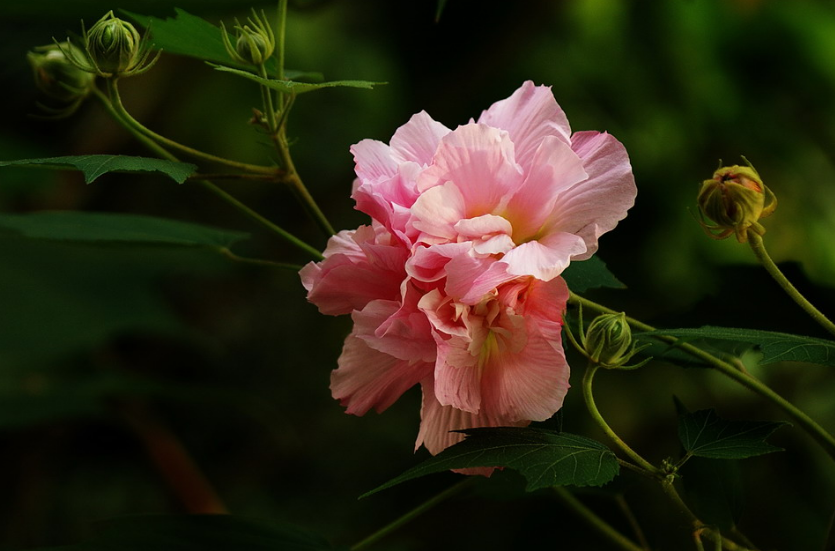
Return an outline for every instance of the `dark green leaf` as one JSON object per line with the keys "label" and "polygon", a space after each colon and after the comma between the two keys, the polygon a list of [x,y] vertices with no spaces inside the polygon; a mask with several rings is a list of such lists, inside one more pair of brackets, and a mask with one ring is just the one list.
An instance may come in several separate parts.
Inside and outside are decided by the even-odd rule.
{"label": "dark green leaf", "polygon": [[626,288],[607,268],[604,262],[598,256],[593,256],[587,260],[581,261],[571,262],[562,275],[571,291],[577,293],[582,293],[589,289],[604,287],[622,289]]}
{"label": "dark green leaf", "polygon": [[110,520],[100,524],[101,529],[87,541],[73,545],[40,549],[39,551],[115,551],[204,551],[210,549],[214,551],[322,551],[337,549],[321,536],[309,533],[292,525],[228,515],[182,515],[178,516],[141,516]]}
{"label": "dark green leaf", "polygon": [[679,470],[687,504],[702,521],[725,530],[731,530],[736,524],[742,515],[744,504],[742,481],[742,472],[738,461],[725,459],[712,459],[696,457],[691,459]]}
{"label": "dark green leaf", "polygon": [[806,362],[835,367],[835,341],[784,333],[746,329],[706,326],[701,328],[667,329],[640,334],[644,336],[665,335],[688,339],[704,339],[740,343],[757,346],[764,355],[760,361],[761,365],[782,361],[791,361]]}
{"label": "dark green leaf", "polygon": [[288,80],[266,79],[250,72],[220,65],[211,64],[216,70],[233,74],[240,76],[284,93],[293,94],[300,94],[325,88],[336,87],[346,87],[371,89],[376,85],[387,84],[383,82],[375,82],[355,80],[347,80],[315,83],[303,82]]}
{"label": "dark green leaf", "polygon": [[601,486],[612,480],[618,474],[619,468],[616,457],[607,447],[593,440],[575,435],[531,428],[498,427],[469,429],[462,431],[468,436],[465,440],[451,447],[364,495],[364,497],[412,479],[453,469],[464,469],[482,467],[505,467],[517,470],[526,478],[528,492],[556,485]]}
{"label": "dark green leaf", "polygon": [[169,177],[178,183],[182,183],[197,170],[196,165],[151,158],[116,155],[84,155],[8,161],[0,161],[0,166],[38,166],[64,168],[74,168],[83,172],[86,183],[90,183],[100,176],[110,172],[126,172],[130,173],[151,172],[159,172]]}
{"label": "dark green leaf", "polygon": [[[127,15],[141,25],[151,30],[152,40],[155,47],[169,53],[191,57],[207,61],[243,68],[248,67],[237,63],[228,55],[223,43],[221,29],[207,21],[175,7],[175,17],[162,19],[150,16],[145,16],[122,10]],[[316,73],[285,70],[285,78],[320,81],[324,78],[320,73]],[[266,63],[268,74],[274,75],[276,70],[276,60],[272,58]]]}
{"label": "dark green leaf", "polygon": [[214,228],[202,225],[146,216],[121,214],[79,212],[75,211],[64,212],[55,211],[26,214],[0,214],[0,229],[12,230],[28,238],[82,242],[101,242],[195,246],[223,249],[247,237],[244,233]]}
{"label": "dark green leaf", "polygon": [[0,232],[0,302],[4,311],[0,318],[0,363],[5,369],[12,365],[40,364],[84,352],[117,336],[128,334],[182,335],[185,329],[163,298],[159,284],[161,278],[172,274],[193,275],[217,274],[229,269],[231,263],[211,248],[137,243],[129,247],[100,242],[72,242],[25,238],[11,232]]}
{"label": "dark green leaf", "polygon": [[777,422],[731,421],[720,418],[713,409],[709,409],[680,415],[678,430],[679,438],[686,452],[693,456],[720,459],[740,459],[783,450],[772,445],[765,441],[775,430],[789,423]]}

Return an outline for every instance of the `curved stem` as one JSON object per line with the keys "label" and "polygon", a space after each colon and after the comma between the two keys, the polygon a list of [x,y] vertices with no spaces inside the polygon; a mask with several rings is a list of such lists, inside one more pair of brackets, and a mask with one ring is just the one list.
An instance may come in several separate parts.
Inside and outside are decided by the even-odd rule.
{"label": "curved stem", "polygon": [[624,442],[610,427],[600,413],[595,403],[592,391],[593,378],[600,366],[591,364],[586,370],[582,383],[583,395],[588,409],[592,417],[612,441],[634,462],[648,472],[659,475],[663,474],[661,471],[642,457]]}
{"label": "curved stem", "polygon": [[552,488],[562,500],[576,513],[591,526],[596,529],[599,533],[621,549],[628,551],[646,551],[646,548],[636,544],[615,529],[592,511],[567,490],[559,485]]}
{"label": "curved stem", "polygon": [[[217,186],[206,180],[197,181],[210,191],[245,215],[297,247],[312,255],[316,260],[320,260],[324,257],[319,251],[270,221]],[[178,161],[177,157],[141,132],[131,124],[129,120],[124,117],[122,112],[100,91],[95,89],[96,96],[101,100],[107,110],[122,126],[142,143],[162,158],[173,161]]]}
{"label": "curved stem", "polygon": [[107,85],[114,111],[118,114],[124,123],[130,126],[133,131],[173,149],[176,149],[188,155],[208,161],[228,166],[249,172],[279,176],[278,168],[248,164],[228,159],[209,154],[184,145],[158,134],[147,128],[131,116],[122,104],[116,79],[107,79]]}
{"label": "curved stem", "polygon": [[475,480],[472,476],[456,484],[436,495],[400,517],[364,539],[350,547],[350,551],[358,551],[372,545],[382,538],[398,529],[421,514],[456,494]]}
{"label": "curved stem", "polygon": [[[657,338],[675,345],[680,349],[701,360],[723,374],[775,404],[799,424],[831,457],[835,460],[835,438],[815,421],[801,410],[750,374],[740,371],[737,367],[714,356],[693,345],[671,336],[661,336]],[[572,293],[569,301],[601,312],[610,313],[618,313],[613,310]],[[656,331],[654,327],[627,316],[627,321],[634,327],[643,331]]]}
{"label": "curved stem", "polygon": [[827,330],[831,334],[835,335],[835,324],[809,302],[794,286],[781,271],[770,257],[765,247],[762,237],[754,231],[748,230],[748,241],[752,250],[757,258],[766,270],[787,294],[805,311],[819,324]]}
{"label": "curved stem", "polygon": [[[260,85],[262,95],[262,99],[266,113],[270,136],[274,136],[277,130],[276,114],[276,110],[274,105],[272,91],[264,85]],[[268,79],[268,76],[265,65],[262,63],[259,67],[259,75],[264,79]]]}

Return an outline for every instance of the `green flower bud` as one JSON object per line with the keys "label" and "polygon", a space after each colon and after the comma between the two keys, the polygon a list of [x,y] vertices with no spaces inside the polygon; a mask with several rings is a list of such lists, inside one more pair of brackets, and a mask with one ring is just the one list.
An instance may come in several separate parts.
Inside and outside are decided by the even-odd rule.
{"label": "green flower bud", "polygon": [[237,39],[233,47],[225,26],[221,24],[223,41],[227,52],[234,61],[246,65],[261,66],[273,55],[276,45],[274,33],[263,11],[260,16],[253,9],[251,17],[247,19],[247,24],[242,26],[236,18],[234,28],[237,32]]}
{"label": "green flower bud", "polygon": [[604,367],[614,368],[622,366],[631,358],[634,353],[631,330],[624,313],[617,314],[601,314],[591,322],[585,335],[585,352],[592,361]]}
{"label": "green flower bud", "polygon": [[[768,216],[776,209],[777,201],[772,192],[765,186],[756,170],[750,166],[731,166],[718,169],[714,174],[712,179],[705,180],[701,185],[697,200],[702,219],[700,223],[708,235],[716,239],[724,239],[734,234],[740,243],[746,243],[748,230],[753,231],[761,235],[765,233],[765,228],[758,222],[760,218]],[[703,221],[706,216],[715,224],[708,224]]]}
{"label": "green flower bud", "polygon": [[68,59],[63,51],[72,50],[74,55],[80,58],[83,53],[77,48],[68,42],[60,46],[55,44],[36,48],[27,54],[27,59],[33,70],[36,86],[39,92],[49,99],[64,104],[73,104],[82,100],[90,93],[94,85],[95,75],[79,68]]}
{"label": "green flower bud", "polygon": [[141,61],[144,53],[141,47],[142,38],[133,25],[118,18],[110,11],[92,27],[87,34],[86,39],[87,52],[99,72],[115,75],[129,72],[136,68]]}

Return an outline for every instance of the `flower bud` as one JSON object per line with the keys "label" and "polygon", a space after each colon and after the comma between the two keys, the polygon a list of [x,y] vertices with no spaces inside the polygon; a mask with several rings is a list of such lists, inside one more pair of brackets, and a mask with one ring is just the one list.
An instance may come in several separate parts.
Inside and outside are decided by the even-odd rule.
{"label": "flower bud", "polygon": [[[712,179],[706,180],[702,183],[697,199],[698,206],[702,217],[701,225],[710,236],[716,239],[724,239],[734,233],[741,244],[747,241],[747,232],[751,230],[761,235],[765,233],[765,229],[757,220],[769,215],[775,210],[777,202],[772,192],[765,186],[756,170],[750,165],[745,167],[736,165],[718,169],[714,174]],[[715,223],[709,225],[703,221],[706,216]]]}
{"label": "flower bud", "polygon": [[33,70],[36,88],[45,97],[67,105],[82,101],[91,91],[94,85],[95,75],[79,68],[70,61],[65,54],[64,50],[72,50],[77,57],[82,57],[82,52],[77,48],[68,42],[60,46],[55,44],[36,48],[27,54],[27,59]]}
{"label": "flower bud", "polygon": [[143,57],[141,45],[142,38],[133,25],[118,18],[110,11],[89,30],[86,37],[86,45],[88,54],[99,72],[114,75],[130,72],[139,65]]}
{"label": "flower bud", "polygon": [[604,367],[619,367],[626,363],[634,353],[631,330],[627,321],[625,313],[617,314],[602,314],[595,318],[590,324],[585,336],[585,352],[592,361]]}
{"label": "flower bud", "polygon": [[234,29],[238,32],[234,48],[224,25],[222,25],[222,36],[227,52],[234,61],[247,65],[262,66],[272,55],[276,46],[274,33],[263,11],[260,16],[253,10],[252,17],[248,18],[246,25],[242,25],[236,20]]}

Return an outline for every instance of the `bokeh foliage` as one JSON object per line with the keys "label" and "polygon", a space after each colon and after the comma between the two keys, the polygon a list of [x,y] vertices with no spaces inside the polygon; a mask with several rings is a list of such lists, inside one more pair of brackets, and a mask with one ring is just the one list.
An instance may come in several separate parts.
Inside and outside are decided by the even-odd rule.
{"label": "bokeh foliage", "polygon": [[[551,87],[575,130],[607,130],[629,150],[639,189],[638,203],[625,221],[601,240],[600,256],[628,289],[597,292],[594,298],[657,325],[669,327],[732,326],[823,336],[754,264],[749,250],[733,241],[708,240],[691,215],[698,182],[710,176],[720,159],[735,164],[745,154],[780,200],[764,239],[778,262],[793,262],[788,275],[825,311],[834,312],[835,245],[835,7],[824,1],[715,0],[647,2],[588,0],[514,2],[449,0],[437,24],[435,0],[302,0],[291,2],[286,63],[295,70],[322,72],[327,80],[358,79],[390,83],[374,90],[324,90],[298,99],[290,124],[296,166],[336,228],[350,228],[366,221],[351,203],[352,160],[347,147],[364,138],[385,139],[421,108],[450,127],[464,123],[529,79]],[[328,378],[351,320],[322,317],[308,304],[295,273],[234,264],[211,250],[146,243],[118,250],[105,243],[71,243],[29,239],[5,230],[0,235],[0,360],[0,489],[0,542],[11,547],[66,544],[90,534],[92,521],[122,514],[179,512],[130,432],[108,406],[112,396],[141,396],[167,419],[236,513],[289,521],[343,543],[352,543],[457,479],[455,474],[438,475],[356,502],[356,497],[416,464],[425,454],[410,454],[417,431],[419,396],[414,390],[382,416],[350,417],[329,397]],[[101,1],[8,0],[0,4],[1,160],[86,154],[147,154],[92,101],[67,121],[47,122],[26,117],[36,111],[25,53],[115,9],[169,18],[177,6],[216,22],[247,14],[239,0],[129,1],[116,5]],[[302,264],[306,259],[193,186],[147,175],[108,174],[87,186],[78,174],[4,167],[0,173],[0,208],[5,214],[58,209],[142,214],[204,224],[252,234],[234,247],[237,254]],[[247,121],[259,98],[256,86],[190,59],[167,54],[149,74],[123,82],[124,100],[131,112],[154,130],[186,143],[244,161],[264,162],[270,150]],[[500,549],[580,545],[576,520],[545,492],[522,500],[523,481],[502,472],[457,503],[446,504],[387,541],[387,549],[456,548]],[[657,361],[638,372],[600,375],[597,401],[624,438],[656,462],[679,453],[673,393],[695,410],[715,407],[725,418],[783,419],[758,399],[703,369],[681,370]],[[746,461],[742,484],[750,495],[739,524],[765,547],[804,550],[822,547],[835,491],[833,468],[802,433],[783,428],[774,441],[788,451]],[[826,368],[793,362],[755,367],[756,352],[746,352],[748,366],[830,428],[835,427],[834,380]],[[286,190],[237,182],[226,189],[319,248],[326,242]],[[627,477],[616,484],[646,523],[667,525],[652,543],[666,550],[681,544],[681,521],[664,508],[662,496]],[[563,415],[566,430],[602,439],[587,420],[579,396],[570,392]],[[624,522],[605,491],[582,496],[618,523]],[[578,389],[583,360],[575,355],[572,382]]]}

